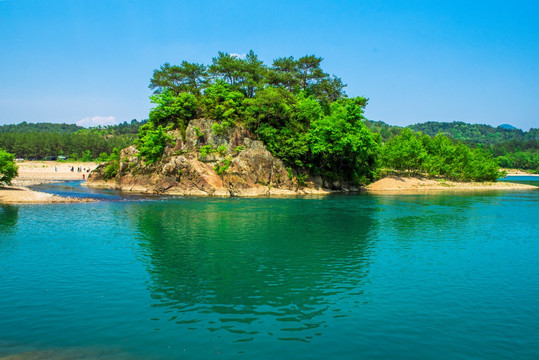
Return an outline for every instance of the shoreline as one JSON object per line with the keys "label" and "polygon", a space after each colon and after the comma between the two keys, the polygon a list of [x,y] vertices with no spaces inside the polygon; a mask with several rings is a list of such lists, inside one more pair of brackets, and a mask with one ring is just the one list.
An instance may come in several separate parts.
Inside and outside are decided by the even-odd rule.
{"label": "shoreline", "polygon": [[[0,204],[35,204],[92,202],[96,200],[59,196],[32,190],[26,186],[65,181],[82,180],[82,174],[86,179],[88,174],[99,165],[95,163],[61,163],[53,161],[26,161],[18,164],[19,168],[19,176],[12,181],[12,186],[0,186]],[[305,196],[313,195],[322,196],[339,193],[346,194],[356,193],[379,194],[418,194],[448,192],[467,192],[539,190],[539,187],[503,181],[479,183],[469,182],[455,182],[447,180],[437,180],[421,178],[387,177],[377,181],[358,191],[339,191],[326,190],[318,192],[305,191],[290,193],[282,191],[274,191],[263,194],[255,192],[250,196],[243,197],[259,197],[268,196],[272,197]],[[512,171],[506,176],[523,177],[530,176],[539,178],[539,174],[528,174]],[[98,183],[93,184],[83,183],[83,186],[99,188],[114,188],[114,185],[102,186]],[[189,194],[162,194],[166,195],[203,196],[218,196],[193,192]],[[134,192],[145,193],[144,189],[137,188]],[[80,166],[81,172],[76,171]],[[75,171],[70,171],[72,166]]]}
{"label": "shoreline", "polygon": [[[94,162],[67,162],[45,161],[26,161],[17,163],[19,175],[13,180],[11,186],[0,186],[0,204],[36,204],[93,202],[96,200],[70,197],[63,197],[42,192],[31,190],[27,186],[49,183],[77,180],[82,180],[82,174],[86,178],[89,173],[99,165]],[[76,171],[80,167],[81,172]],[[73,171],[70,170],[73,166]]]}
{"label": "shoreline", "polygon": [[457,182],[448,180],[440,179],[435,180],[431,179],[415,177],[403,177],[394,176],[381,179],[367,186],[366,189],[368,193],[379,194],[419,193],[448,191],[453,192],[471,192],[494,191],[506,191],[539,190],[539,187],[531,185],[515,183],[507,181],[485,182]]}

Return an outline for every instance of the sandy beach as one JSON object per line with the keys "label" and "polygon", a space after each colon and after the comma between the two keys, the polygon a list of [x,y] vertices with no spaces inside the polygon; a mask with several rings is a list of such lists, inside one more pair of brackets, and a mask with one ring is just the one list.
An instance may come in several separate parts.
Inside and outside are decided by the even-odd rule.
{"label": "sandy beach", "polygon": [[539,188],[531,185],[507,182],[457,182],[439,179],[439,180],[411,177],[386,177],[371,184],[366,187],[367,191],[373,193],[400,193],[411,192],[416,193],[432,191],[486,191],[495,190],[499,191],[504,190],[539,190]]}
{"label": "sandy beach", "polygon": [[[0,203],[62,203],[85,202],[92,201],[87,199],[67,198],[30,190],[27,186],[50,182],[70,180],[82,180],[88,176],[89,172],[97,167],[99,163],[89,162],[74,162],[64,163],[52,161],[26,161],[17,163],[19,176],[12,181],[12,186],[0,186]],[[77,168],[80,168],[80,173]]]}

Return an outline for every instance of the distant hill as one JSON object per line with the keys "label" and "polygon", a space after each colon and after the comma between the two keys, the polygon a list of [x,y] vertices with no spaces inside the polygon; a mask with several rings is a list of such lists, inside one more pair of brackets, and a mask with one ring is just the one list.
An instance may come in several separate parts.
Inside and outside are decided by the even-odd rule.
{"label": "distant hill", "polygon": [[88,129],[75,124],[55,123],[30,123],[24,122],[17,124],[4,125],[0,126],[0,133],[44,133],[67,134],[89,131],[97,131],[109,134],[117,135],[126,134],[131,134],[136,135],[138,132],[138,128],[146,122],[146,120],[140,121],[140,122],[134,119],[130,123],[126,122],[117,125],[113,125],[102,127],[95,127]]}
{"label": "distant hill", "polygon": [[13,124],[0,126],[0,133],[59,133],[63,134],[68,133],[74,133],[85,128],[74,124],[69,124],[61,123],[63,124],[53,123],[31,123],[23,122],[19,124]]}
{"label": "distant hill", "polygon": [[539,140],[539,129],[531,129],[527,132],[506,124],[501,126],[495,127],[489,125],[479,124],[470,124],[462,122],[426,122],[424,123],[411,125],[408,127],[415,131],[420,131],[434,137],[438,133],[442,133],[455,139],[474,143],[478,143],[487,145],[516,140],[516,141]]}
{"label": "distant hill", "polygon": [[508,129],[510,130],[517,129],[517,128],[509,124],[503,124],[498,126],[499,128]]}

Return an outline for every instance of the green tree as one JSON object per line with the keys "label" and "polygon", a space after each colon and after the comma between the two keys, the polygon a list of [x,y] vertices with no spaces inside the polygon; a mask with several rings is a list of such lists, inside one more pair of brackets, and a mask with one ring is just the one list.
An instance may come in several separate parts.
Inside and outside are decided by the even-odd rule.
{"label": "green tree", "polygon": [[203,112],[206,117],[216,120],[220,122],[225,122],[229,125],[233,124],[239,117],[243,110],[243,103],[244,96],[241,92],[232,90],[231,86],[223,80],[218,80],[206,89],[205,89],[203,98],[202,99]]}
{"label": "green tree", "polygon": [[149,88],[153,90],[155,94],[159,94],[167,90],[171,90],[175,95],[179,95],[182,92],[188,92],[195,95],[200,95],[202,89],[206,86],[208,79],[207,69],[205,65],[194,63],[190,63],[186,61],[182,61],[181,65],[172,65],[166,63],[154,71],[152,78],[150,82]]}
{"label": "green tree", "polygon": [[139,138],[134,142],[139,152],[139,156],[143,159],[146,164],[151,164],[153,163],[162,157],[165,147],[171,142],[171,138],[160,124],[156,129],[152,123],[148,123],[143,131],[139,132]]}
{"label": "green tree", "polygon": [[427,156],[427,153],[418,134],[407,128],[405,128],[400,135],[395,136],[394,138],[384,144],[381,157],[383,165],[398,171],[403,171],[407,174],[416,174],[422,169],[423,163]]}
{"label": "green tree", "polygon": [[243,61],[236,56],[223,52],[218,52],[218,56],[212,59],[212,63],[209,68],[209,72],[213,77],[217,79],[221,79],[227,83],[235,89],[237,89],[237,85],[239,85],[243,83],[245,79],[245,75],[243,71]]}
{"label": "green tree", "polygon": [[4,150],[0,149],[0,184],[11,185],[12,179],[18,175],[18,168],[14,161],[14,155],[9,153]]}
{"label": "green tree", "polygon": [[184,133],[189,121],[197,116],[199,104],[195,96],[189,93],[181,93],[177,95],[172,91],[167,89],[161,93],[150,97],[151,101],[158,105],[150,111],[149,120],[155,127],[162,126],[181,129],[180,130]]}
{"label": "green tree", "polygon": [[358,183],[366,183],[373,180],[376,176],[377,162],[379,150],[379,138],[365,126],[363,112],[368,100],[361,97],[342,99],[332,104],[330,110],[330,114],[313,122],[308,134],[308,139],[314,163],[322,172],[346,179],[353,179]]}

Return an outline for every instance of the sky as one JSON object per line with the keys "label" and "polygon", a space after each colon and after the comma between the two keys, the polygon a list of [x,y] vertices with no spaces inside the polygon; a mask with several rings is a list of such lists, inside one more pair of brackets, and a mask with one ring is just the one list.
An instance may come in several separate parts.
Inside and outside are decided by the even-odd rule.
{"label": "sky", "polygon": [[252,49],[268,66],[277,57],[315,55],[324,58],[322,69],[343,79],[348,96],[364,96],[370,99],[365,114],[367,118],[401,126],[429,121],[460,121],[493,125],[507,123],[526,130],[539,126],[539,1],[426,0],[286,1],[223,1],[23,0],[0,0],[0,125],[26,122],[54,122],[77,123],[84,126],[106,125],[146,118],[151,107],[149,81],[154,70],[166,62],[177,64],[184,61],[209,64],[219,51],[242,54]]}

